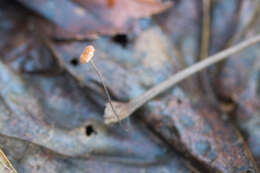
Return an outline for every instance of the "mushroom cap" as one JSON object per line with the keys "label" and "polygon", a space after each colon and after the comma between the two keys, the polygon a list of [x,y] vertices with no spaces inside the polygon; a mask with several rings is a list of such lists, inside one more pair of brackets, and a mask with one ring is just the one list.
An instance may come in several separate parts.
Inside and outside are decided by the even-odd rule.
{"label": "mushroom cap", "polygon": [[94,46],[90,45],[89,45],[85,47],[81,55],[80,56],[80,63],[83,64],[88,63],[94,55],[95,50]]}

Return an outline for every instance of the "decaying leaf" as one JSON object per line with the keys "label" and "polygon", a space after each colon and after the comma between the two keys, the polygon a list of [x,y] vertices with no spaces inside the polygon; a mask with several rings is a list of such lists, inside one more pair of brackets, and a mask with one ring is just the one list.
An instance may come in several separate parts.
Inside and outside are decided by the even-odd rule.
{"label": "decaying leaf", "polygon": [[[241,54],[240,57],[243,57],[244,60],[233,61],[231,60],[226,63],[223,67],[223,71],[219,76],[219,81],[221,81],[218,86],[217,93],[228,102],[232,102],[234,106],[232,113],[237,124],[244,134],[246,134],[246,138],[255,158],[260,158],[260,152],[259,147],[260,143],[259,116],[259,71],[260,67],[258,61],[259,63],[259,46],[255,46]],[[239,69],[240,73],[235,72]]]}
{"label": "decaying leaf", "polygon": [[[203,1],[176,0],[171,7],[172,2],[155,0],[76,0],[46,1],[40,0],[34,1],[21,0],[17,1],[0,1],[0,147],[19,173],[55,173],[59,172],[70,173],[122,172],[139,173],[176,172],[180,173],[203,172],[226,172],[230,173],[251,172],[258,173],[256,160],[260,161],[259,144],[258,62],[259,46],[252,47],[229,61],[220,68],[214,66],[206,72],[210,80],[207,80],[215,100],[210,97],[199,75],[193,77],[157,97],[133,114],[130,119],[122,122],[123,127],[103,125],[103,118],[105,101],[98,77],[91,67],[79,65],[79,56],[86,45],[94,45],[96,49],[95,61],[104,78],[113,99],[120,102],[124,102],[141,94],[180,70],[197,62],[200,54],[200,45]],[[217,52],[259,32],[259,27],[252,30],[258,0],[234,0],[211,1],[211,29],[208,54]],[[91,38],[100,35],[95,41],[74,41],[78,39]],[[165,12],[147,20],[137,20],[161,12]],[[221,109],[220,105],[233,105],[227,109]],[[73,43],[62,39],[74,38]],[[120,34],[114,37],[108,37],[115,34]],[[54,37],[61,40],[50,40]]]}
{"label": "decaying leaf", "polygon": [[74,38],[84,38],[98,34],[113,35],[119,33],[126,33],[132,30],[133,32],[135,25],[137,19],[145,17],[149,17],[150,15],[158,13],[170,7],[172,3],[168,1],[163,3],[159,1],[155,0],[146,1],[144,0],[120,0],[114,1],[113,6],[107,4],[107,0],[61,0],[57,1],[49,0],[39,0],[35,1],[25,0],[18,0],[22,3],[33,10],[52,22],[57,26],[63,29],[62,31],[56,28],[56,32],[51,33],[54,37],[65,38],[70,37],[72,34]]}
{"label": "decaying leaf", "polygon": [[[42,104],[44,97],[37,97],[36,92],[33,88],[27,88],[26,85],[21,78],[4,65],[0,64],[1,68],[0,83],[1,94],[0,115],[1,122],[0,127],[1,134],[8,136],[17,138],[31,142],[38,145],[43,146],[61,155],[69,157],[79,157],[83,158],[94,157],[97,155],[111,156],[122,153],[121,160],[131,158],[131,157],[143,159],[155,158],[164,155],[161,149],[155,144],[148,142],[150,140],[143,135],[139,136],[140,141],[136,139],[138,133],[129,133],[117,131],[114,135],[110,134],[111,129],[103,125],[97,120],[97,116],[93,117],[90,115],[85,118],[85,122],[79,123],[81,119],[78,119],[78,126],[68,131],[62,127],[55,126],[51,121],[52,117],[57,119],[59,115],[59,111],[70,111],[69,107],[65,108],[67,104],[54,97],[61,92],[56,88],[57,92],[56,94],[52,93],[53,97],[47,97],[47,105]],[[67,117],[67,122],[74,118],[71,112],[71,117]],[[50,106],[52,98],[53,99],[57,100],[51,104],[57,104],[54,106]],[[141,150],[140,145],[145,142],[144,148]],[[155,155],[151,157],[148,157],[147,153]],[[133,143],[127,140],[131,139],[135,139]],[[51,115],[47,116],[49,113],[56,114],[56,116]],[[153,152],[144,151],[152,149]],[[51,86],[44,88],[40,88],[45,90]],[[65,113],[59,116],[65,117]],[[123,134],[128,136],[121,138]],[[46,90],[45,94],[51,91]],[[147,140],[147,142],[142,141]]]}
{"label": "decaying leaf", "polygon": [[[255,159],[259,161],[260,159],[260,152],[259,147],[260,143],[259,116],[259,96],[258,92],[259,84],[259,45],[258,45],[246,50],[235,58],[240,58],[235,61],[231,59],[221,66],[221,73],[216,75],[218,79],[213,82],[215,86],[214,88],[218,96],[223,99],[223,104],[232,104],[231,115],[239,129],[242,131]],[[233,37],[230,42],[238,40],[246,36],[254,33],[258,33],[257,28],[259,24],[257,26],[257,18],[256,16],[259,11],[259,1],[242,1],[240,9],[240,16],[237,16],[237,31]]]}
{"label": "decaying leaf", "polygon": [[257,166],[243,140],[237,131],[227,122],[223,121],[221,113],[214,108],[206,99],[199,99],[194,100],[194,103],[187,98],[189,97],[178,97],[168,94],[168,96],[159,101],[154,101],[149,104],[149,109],[143,117],[155,132],[159,134],[175,148],[176,148],[186,155],[186,157],[194,161],[197,160],[206,172],[219,172],[228,173],[232,172],[240,173],[248,171],[257,172]]}

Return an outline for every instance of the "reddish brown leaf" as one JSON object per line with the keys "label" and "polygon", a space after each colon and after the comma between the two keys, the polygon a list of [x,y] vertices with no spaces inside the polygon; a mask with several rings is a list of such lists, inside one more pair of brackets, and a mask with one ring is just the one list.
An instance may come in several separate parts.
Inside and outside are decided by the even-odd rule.
{"label": "reddish brown leaf", "polygon": [[134,30],[136,19],[150,16],[150,15],[158,13],[170,7],[172,3],[168,2],[163,3],[159,1],[155,0],[146,1],[142,0],[117,0],[113,3],[109,2],[109,7],[107,4],[107,0],[62,0],[57,1],[49,0],[38,0],[34,1],[26,0],[18,0],[28,7],[32,9],[60,27],[64,29],[64,31],[57,29],[52,34],[56,37],[66,38],[71,36],[72,33],[75,38],[82,38],[93,35],[98,34],[112,35],[118,33],[125,33]]}
{"label": "reddish brown leaf", "polygon": [[143,117],[153,129],[154,131],[158,133],[175,148],[184,153],[189,158],[202,164],[200,165],[208,172],[239,173],[250,171],[257,172],[257,168],[249,150],[247,148],[243,140],[237,131],[233,128],[231,124],[222,120],[221,117],[221,113],[208,104],[208,101],[203,99],[197,99],[193,105],[187,98],[179,98],[172,95],[167,95],[169,96],[159,101],[154,101],[149,104],[150,108]]}

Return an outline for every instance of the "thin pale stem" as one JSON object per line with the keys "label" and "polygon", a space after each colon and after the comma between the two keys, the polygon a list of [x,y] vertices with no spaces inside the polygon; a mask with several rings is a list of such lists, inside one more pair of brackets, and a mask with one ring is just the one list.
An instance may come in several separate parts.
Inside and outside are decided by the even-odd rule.
{"label": "thin pale stem", "polygon": [[101,73],[96,66],[93,60],[91,58],[90,62],[94,69],[98,75],[100,79],[104,89],[106,95],[108,99],[108,101],[112,109],[112,110],[116,116],[119,121],[119,117],[112,103],[112,101],[109,93],[104,81],[103,77]]}

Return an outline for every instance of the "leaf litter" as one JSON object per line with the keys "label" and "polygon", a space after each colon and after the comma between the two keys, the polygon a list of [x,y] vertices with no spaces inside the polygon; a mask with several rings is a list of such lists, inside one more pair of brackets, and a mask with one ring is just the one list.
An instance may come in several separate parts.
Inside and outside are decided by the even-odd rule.
{"label": "leaf litter", "polygon": [[[245,50],[221,64],[207,69],[207,84],[201,84],[203,75],[195,75],[182,82],[178,86],[166,91],[150,101],[135,112],[128,122],[128,131],[121,129],[127,124],[123,121],[122,127],[103,125],[103,116],[105,105],[102,88],[96,75],[90,67],[79,65],[79,56],[84,47],[89,44],[93,44],[97,50],[96,64],[102,73],[112,99],[119,102],[125,102],[144,93],[150,88],[157,85],[182,69],[197,62],[201,54],[200,50],[202,1],[178,1],[168,10],[170,6],[150,5],[146,8],[157,7],[158,11],[151,11],[144,16],[145,10],[141,13],[129,15],[135,19],[166,10],[165,12],[150,19],[146,28],[142,28],[141,20],[135,24],[125,25],[124,20],[120,31],[109,27],[106,32],[96,29],[94,35],[100,34],[100,37],[92,41],[62,41],[62,39],[70,39],[79,40],[93,38],[93,32],[76,20],[71,17],[78,26],[69,25],[65,26],[62,19],[66,15],[62,12],[58,15],[44,10],[42,6],[30,6],[25,0],[20,3],[14,2],[0,2],[8,8],[1,9],[1,35],[3,39],[0,44],[1,68],[1,132],[0,145],[18,172],[105,172],[159,172],[163,170],[171,172],[258,172],[255,160],[259,160],[257,141],[258,137],[257,122],[257,65],[251,68],[252,63],[256,65],[258,45]],[[250,2],[242,1],[215,1],[211,3],[210,36],[209,55],[258,34],[254,24],[255,1]],[[106,15],[127,1],[100,1],[100,8],[107,8]],[[63,1],[68,10],[77,6],[84,7],[89,13],[88,4],[80,1]],[[224,113],[220,106],[228,104],[235,104],[234,110]],[[102,35],[119,34],[117,38],[124,37],[124,45],[112,37]],[[153,1],[136,1],[132,3],[144,5]],[[209,91],[214,91],[212,95],[215,99],[209,97]],[[23,18],[26,25],[19,25]],[[124,30],[127,25],[135,28]],[[225,28],[232,28],[231,32],[226,32]],[[48,14],[55,16],[62,18],[51,18]],[[103,18],[109,20],[109,14]],[[52,38],[61,39],[53,42]],[[98,10],[91,14],[97,14]]]}

